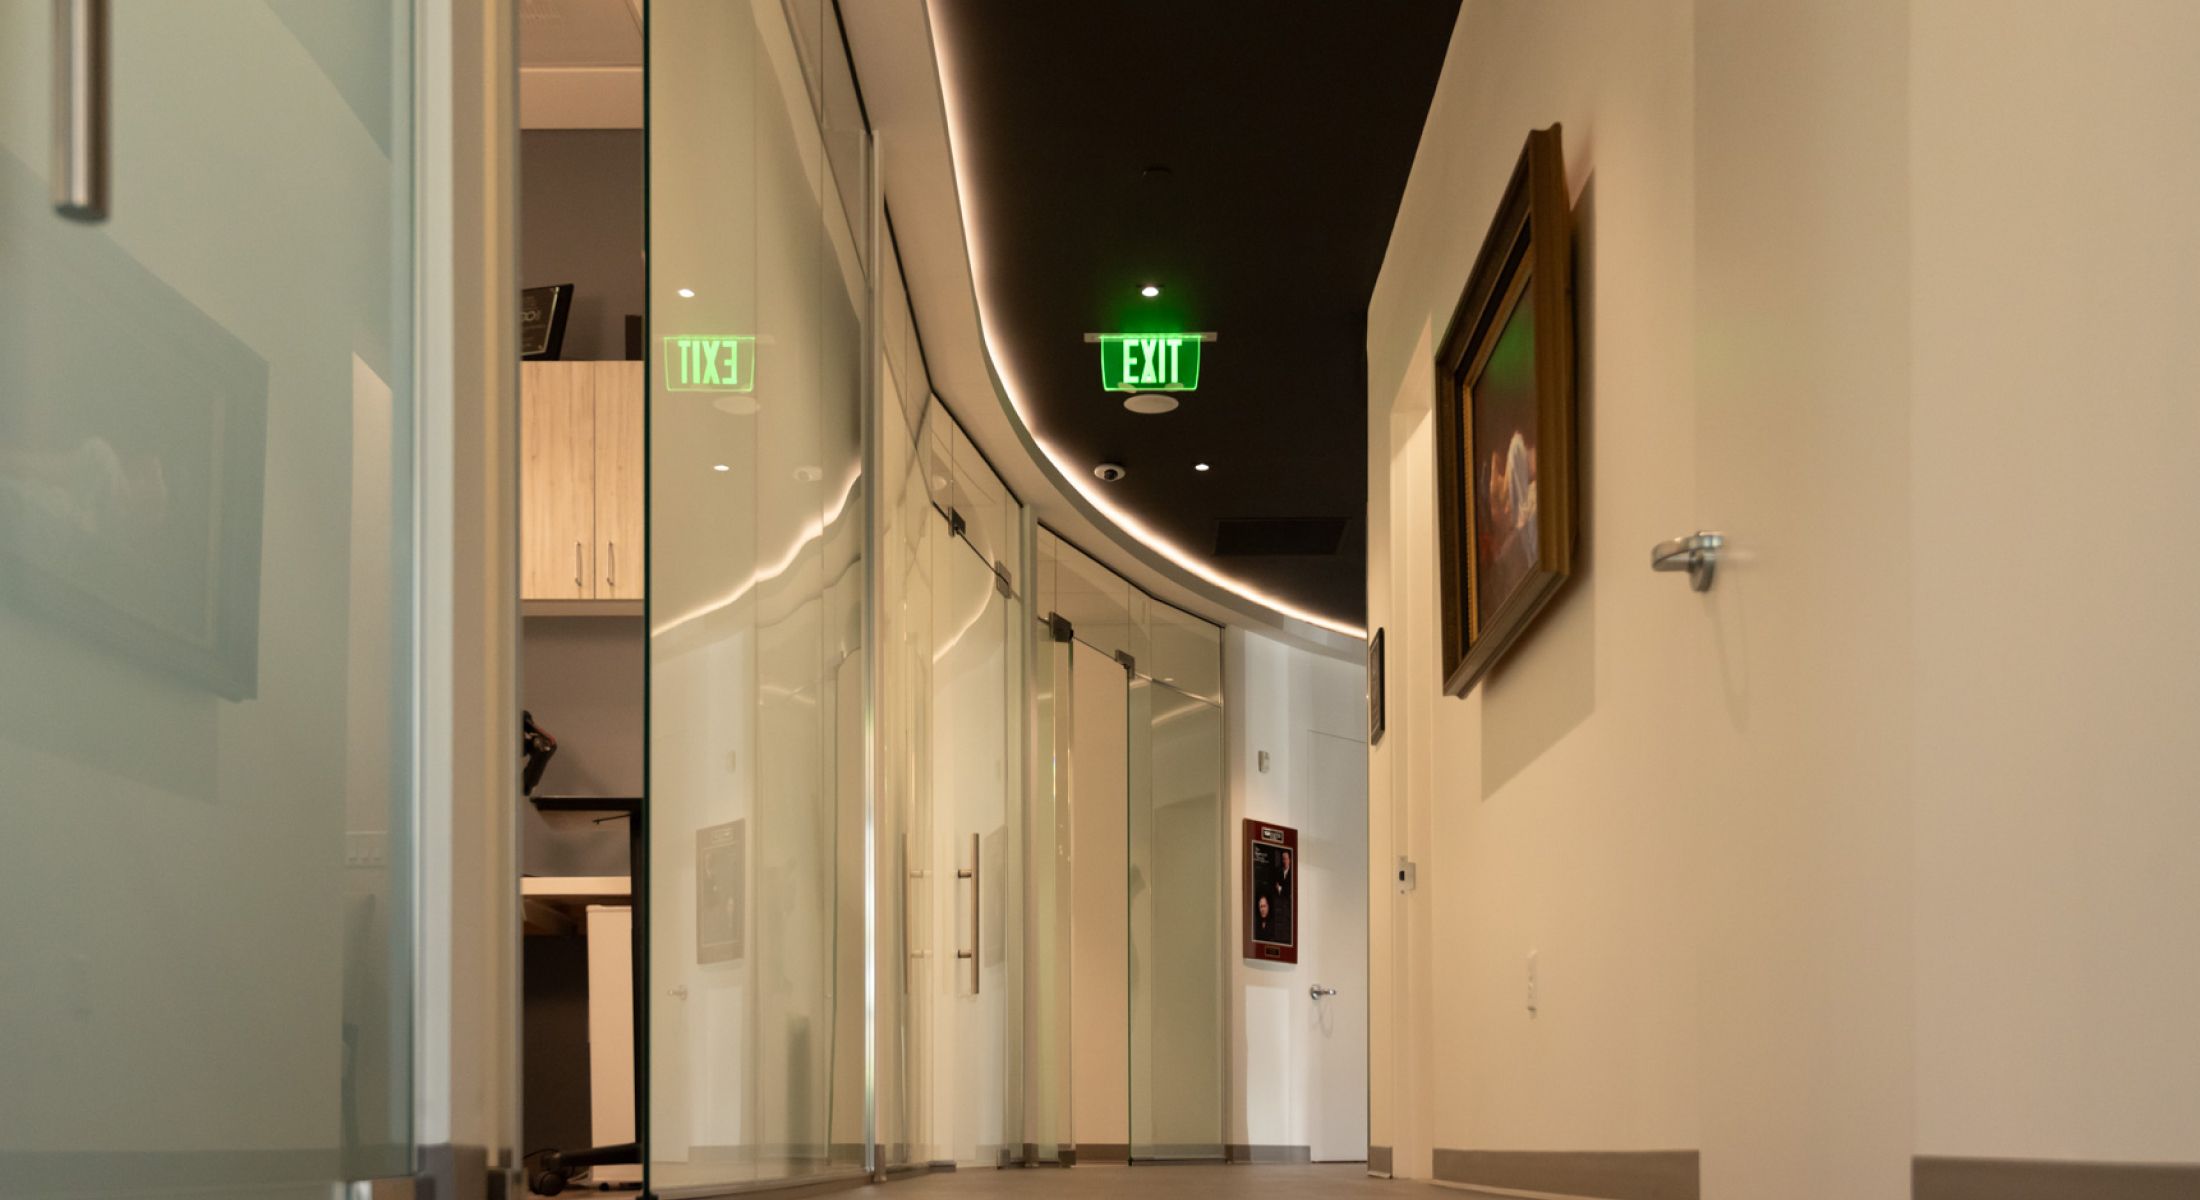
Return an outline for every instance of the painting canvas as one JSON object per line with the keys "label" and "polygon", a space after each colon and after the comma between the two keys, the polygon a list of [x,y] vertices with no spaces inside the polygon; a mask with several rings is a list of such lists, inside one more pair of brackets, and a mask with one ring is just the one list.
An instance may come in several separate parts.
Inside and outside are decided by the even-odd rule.
{"label": "painting canvas", "polygon": [[1574,502],[1573,282],[1571,272],[1571,229],[1558,126],[1531,133],[1437,355],[1443,670],[1448,694],[1466,695],[1510,648],[1571,573],[1578,518]]}

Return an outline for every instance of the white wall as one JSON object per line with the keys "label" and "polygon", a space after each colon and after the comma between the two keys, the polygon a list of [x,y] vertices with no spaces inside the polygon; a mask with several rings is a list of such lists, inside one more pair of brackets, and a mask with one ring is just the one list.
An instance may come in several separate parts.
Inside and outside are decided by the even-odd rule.
{"label": "white wall", "polygon": [[[1367,920],[1364,907],[1367,862],[1364,775],[1354,763],[1348,790],[1319,787],[1317,762],[1322,756],[1366,754],[1365,665],[1320,656],[1238,628],[1229,628],[1224,643],[1230,849],[1224,867],[1228,890],[1230,1085],[1228,1140],[1233,1146],[1313,1148],[1325,1122],[1330,1130],[1364,1125]],[[1287,825],[1300,831],[1299,963],[1249,963],[1241,957],[1242,822],[1246,817]],[[1340,1159],[1364,1155],[1364,1140],[1337,1146],[1333,1141],[1318,1151]],[[1307,992],[1312,983],[1339,988],[1339,995],[1318,1005]],[[1257,758],[1265,750],[1270,768],[1262,773]]]}
{"label": "white wall", "polygon": [[[2200,366],[2183,331],[2200,313],[2199,171],[2192,159],[2200,22],[2188,6],[1873,2],[1806,6],[1711,0],[1621,5],[1468,0],[1370,309],[1370,627],[1389,629],[1392,734],[1372,753],[1374,864],[1413,857],[1421,887],[1405,898],[1374,880],[1374,1136],[1403,1174],[1428,1175],[1432,1150],[1701,1150],[1704,1196],[1904,1196],[1916,1154],[2158,1161],[2200,1159],[2200,942],[2185,934],[2200,905],[2195,769],[2176,749],[2200,708],[2188,595],[2199,582],[2200,432],[2191,401]],[[1441,697],[1435,666],[1430,358],[1526,131],[1562,121],[1578,234],[1584,569],[1501,667],[1467,700]],[[1728,531],[1733,551],[1709,596],[1646,569],[1649,544],[1699,527]],[[1540,1012],[1525,1009],[1525,956],[1535,951],[1542,979]]]}

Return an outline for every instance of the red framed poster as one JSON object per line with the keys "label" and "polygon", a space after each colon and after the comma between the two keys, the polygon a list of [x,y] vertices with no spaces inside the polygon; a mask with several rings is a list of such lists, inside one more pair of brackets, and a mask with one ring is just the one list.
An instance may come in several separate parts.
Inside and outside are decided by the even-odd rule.
{"label": "red framed poster", "polygon": [[1292,828],[1247,818],[1243,820],[1244,847],[1241,894],[1243,905],[1244,957],[1260,961],[1294,963],[1298,961],[1296,914],[1298,894],[1297,831]]}

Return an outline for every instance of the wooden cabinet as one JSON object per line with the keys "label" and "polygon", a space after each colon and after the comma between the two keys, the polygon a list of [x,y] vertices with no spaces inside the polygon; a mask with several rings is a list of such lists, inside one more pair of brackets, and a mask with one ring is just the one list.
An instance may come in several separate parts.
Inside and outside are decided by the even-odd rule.
{"label": "wooden cabinet", "polygon": [[644,596],[644,485],[646,464],[644,364],[640,362],[603,362],[590,364],[596,367],[594,473],[597,598],[641,600]]}
{"label": "wooden cabinet", "polygon": [[638,600],[644,597],[644,364],[637,362],[528,362],[522,364],[521,413],[521,593],[523,600]]}

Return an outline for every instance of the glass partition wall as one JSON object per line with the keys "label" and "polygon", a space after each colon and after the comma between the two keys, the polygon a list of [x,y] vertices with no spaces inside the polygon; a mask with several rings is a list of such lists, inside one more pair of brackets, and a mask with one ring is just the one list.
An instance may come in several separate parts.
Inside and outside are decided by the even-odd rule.
{"label": "glass partition wall", "polygon": [[859,1172],[865,1165],[862,852],[866,797],[863,386],[869,313],[867,144],[829,8],[753,0],[659,0],[649,8],[651,402],[650,407],[650,690],[646,983],[636,1008],[646,1042],[644,1123],[650,1189],[664,1196]]}
{"label": "glass partition wall", "polygon": [[1033,661],[1031,913],[1037,933],[1031,958],[1027,1127],[1036,1158],[1070,1161],[1222,1159],[1225,1155],[1227,898],[1220,628],[1148,597],[1077,549],[1042,529],[1035,538],[1034,591],[1040,638]]}
{"label": "glass partition wall", "polygon": [[1219,630],[1146,596],[1037,527],[933,392],[884,220],[867,130],[832,4],[817,0],[658,0],[649,7],[649,788],[640,904],[640,1121],[651,1193],[700,1195],[947,1164],[1222,1156],[1224,854]]}
{"label": "glass partition wall", "polygon": [[658,0],[649,9],[651,361],[650,474],[650,715],[644,1002],[637,1007],[646,1065],[642,1122],[651,1192],[696,1195],[944,1163],[988,1166],[1021,1157],[1023,916],[1023,510],[930,392],[897,264],[883,241],[868,135],[832,4]]}
{"label": "glass partition wall", "polygon": [[[413,623],[423,550],[415,538],[421,404],[416,395],[414,44],[446,47],[403,0],[328,5],[206,0],[191,4],[113,4],[79,45],[104,45],[100,71],[71,66],[54,48],[84,34],[91,5],[0,3],[0,546],[0,1028],[0,1196],[324,1196],[415,1171],[415,1052],[418,663],[433,655]],[[52,141],[97,94],[112,187],[95,199],[69,190]],[[99,210],[57,211],[57,194]]]}

